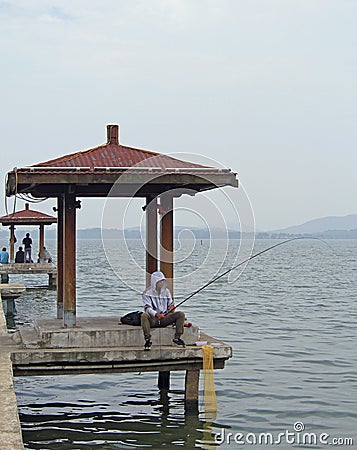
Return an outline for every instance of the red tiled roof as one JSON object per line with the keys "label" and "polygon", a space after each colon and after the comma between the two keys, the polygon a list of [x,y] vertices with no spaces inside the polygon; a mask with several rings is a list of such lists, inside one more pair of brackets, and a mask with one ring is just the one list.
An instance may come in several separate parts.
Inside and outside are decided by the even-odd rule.
{"label": "red tiled roof", "polygon": [[19,223],[17,224],[23,223],[27,224],[32,223],[34,224],[45,223],[49,224],[58,222],[56,221],[58,220],[54,217],[38,211],[30,210],[27,205],[26,208],[20,211],[0,217],[0,223]]}
{"label": "red tiled roof", "polygon": [[181,160],[166,155],[151,151],[121,145],[112,141],[107,144],[70,154],[54,159],[36,164],[31,167],[89,167],[92,171],[94,167],[99,167],[103,168],[112,167],[124,167],[126,168],[136,166],[142,167],[178,168],[203,168],[208,167]]}
{"label": "red tiled roof", "polygon": [[133,186],[139,184],[145,187],[137,195],[145,196],[152,193],[156,195],[167,190],[170,186],[183,187],[201,191],[223,186],[229,186],[238,187],[238,181],[234,172],[227,168],[217,168],[193,163],[155,152],[121,145],[119,141],[119,125],[107,125],[107,143],[100,146],[77,152],[26,167],[16,168],[8,174],[6,189],[7,196],[23,193],[30,194],[36,197],[53,197],[64,191],[66,184],[75,184],[78,195],[85,196],[105,196],[123,173],[128,174],[128,183]]}

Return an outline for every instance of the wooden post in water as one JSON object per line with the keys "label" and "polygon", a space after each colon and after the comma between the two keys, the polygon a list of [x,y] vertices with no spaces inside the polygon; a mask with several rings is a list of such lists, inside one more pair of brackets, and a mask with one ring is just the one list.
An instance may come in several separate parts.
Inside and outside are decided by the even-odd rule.
{"label": "wooden post in water", "polygon": [[70,327],[74,327],[76,324],[76,198],[74,193],[66,193],[64,196],[64,205],[63,209],[64,215],[64,232],[63,253],[64,257],[63,264],[64,283],[63,302],[63,325],[65,328]]}
{"label": "wooden post in water", "polygon": [[161,230],[160,237],[161,241],[160,252],[160,269],[164,274],[167,280],[169,290],[170,290],[172,297],[174,297],[173,282],[174,266],[173,268],[173,245],[174,241],[173,218],[173,200],[172,196],[168,193],[160,196],[160,201],[163,212],[161,220]]}
{"label": "wooden post in water", "polygon": [[63,297],[64,287],[63,264],[63,202],[63,196],[59,195],[57,198],[57,319],[63,319]]}
{"label": "wooden post in water", "polygon": [[198,410],[198,400],[199,384],[200,370],[186,370],[185,383],[185,408],[187,411]]}
{"label": "wooden post in water", "polygon": [[164,389],[169,390],[170,386],[170,371],[159,371],[158,378],[158,388],[160,389]]}
{"label": "wooden post in water", "polygon": [[146,201],[146,210],[145,208],[146,216],[146,287],[150,286],[151,274],[158,270],[158,251],[157,228],[157,201],[156,197],[151,196],[147,196]]}
{"label": "wooden post in water", "polygon": [[[172,296],[174,295],[173,290],[173,197],[169,194],[160,196],[160,203],[162,211],[162,215],[160,225],[160,269],[164,274],[167,280],[168,287]],[[169,389],[170,381],[170,371],[166,372],[159,372],[158,384],[159,388],[165,389]]]}
{"label": "wooden post in water", "polygon": [[48,286],[51,287],[55,287],[56,285],[56,280],[54,276],[53,277],[53,273],[49,273],[48,276],[49,277],[48,280]]}
{"label": "wooden post in water", "polygon": [[15,228],[14,224],[11,224],[10,227],[10,262],[14,262],[14,258],[15,252],[14,253],[15,237]]}
{"label": "wooden post in water", "polygon": [[39,253],[40,263],[44,256],[44,224],[40,224],[39,227]]}

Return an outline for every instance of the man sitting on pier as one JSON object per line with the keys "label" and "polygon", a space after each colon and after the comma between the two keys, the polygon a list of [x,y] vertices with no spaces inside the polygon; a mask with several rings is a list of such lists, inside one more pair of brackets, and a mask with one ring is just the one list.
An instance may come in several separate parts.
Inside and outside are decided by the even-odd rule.
{"label": "man sitting on pier", "polygon": [[41,255],[41,251],[38,255],[38,263],[51,263],[52,261],[52,257],[50,253],[46,248],[44,245],[43,249],[42,258]]}
{"label": "man sitting on pier", "polygon": [[24,253],[23,249],[21,245],[16,253],[15,258],[15,263],[24,263],[25,261],[25,251]]}
{"label": "man sitting on pier", "polygon": [[167,287],[167,282],[163,273],[158,271],[151,274],[151,287],[146,290],[142,296],[145,311],[141,316],[141,325],[143,330],[145,341],[144,349],[149,350],[152,345],[150,329],[156,327],[164,327],[176,321],[176,330],[173,342],[176,345],[184,347],[185,345],[184,341],[180,338],[184,331],[184,326],[185,314],[180,311],[174,311],[175,309],[174,303],[169,290]]}
{"label": "man sitting on pier", "polygon": [[7,253],[5,246],[0,253],[0,264],[8,264],[9,262],[9,256],[8,251]]}

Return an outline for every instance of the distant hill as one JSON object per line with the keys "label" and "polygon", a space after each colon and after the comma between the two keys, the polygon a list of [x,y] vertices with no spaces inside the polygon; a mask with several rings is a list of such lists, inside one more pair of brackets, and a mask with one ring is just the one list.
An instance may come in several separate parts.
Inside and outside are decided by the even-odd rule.
{"label": "distant hill", "polygon": [[324,233],[324,232],[340,230],[345,231],[353,230],[357,229],[357,213],[352,215],[340,216],[330,216],[314,219],[299,225],[289,227],[282,229],[274,230],[269,233],[303,234],[307,234]]}
{"label": "distant hill", "polygon": [[[357,239],[357,214],[343,216],[330,216],[311,220],[300,225],[288,227],[283,229],[264,232],[256,232],[255,236],[257,239],[282,238],[305,235],[319,237],[329,239]],[[227,231],[223,229],[215,228],[210,229],[185,226],[175,226],[175,238],[188,239],[223,239],[227,238]],[[77,230],[77,239],[102,239],[102,231],[100,227]],[[103,235],[105,239],[123,239],[123,231],[118,229],[103,229]],[[140,227],[132,227],[124,230],[125,239],[142,239]],[[9,236],[9,231],[4,227],[0,232],[1,246],[8,246]],[[228,235],[229,239],[239,239],[241,235],[239,231],[232,229],[228,229]],[[56,239],[56,229],[52,228],[45,231],[45,239]],[[36,241],[38,238],[38,229],[29,230],[24,231],[29,231]],[[24,233],[18,233],[18,241],[22,240]]]}

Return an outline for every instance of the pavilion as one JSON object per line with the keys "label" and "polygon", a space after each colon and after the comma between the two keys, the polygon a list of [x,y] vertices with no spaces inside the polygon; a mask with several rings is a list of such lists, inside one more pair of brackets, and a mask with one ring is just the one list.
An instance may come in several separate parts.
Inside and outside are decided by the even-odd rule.
{"label": "pavilion", "polygon": [[39,225],[39,258],[43,260],[44,248],[44,229],[45,225],[50,225],[57,222],[57,219],[54,217],[35,210],[31,210],[27,202],[24,210],[19,211],[0,217],[0,223],[4,226],[9,226],[10,232],[10,263],[14,261],[14,254],[15,256],[14,247],[16,242],[15,233],[15,226],[30,226]]}
{"label": "pavilion", "polygon": [[[215,168],[192,163],[154,152],[122,145],[119,141],[119,125],[107,125],[107,142],[100,146],[77,152],[31,166],[14,169],[7,174],[6,191],[7,196],[22,194],[35,198],[57,198],[58,221],[57,248],[57,318],[63,319],[63,328],[76,327],[76,209],[80,207],[79,197],[142,197],[146,199],[146,270],[147,276],[159,268],[165,275],[172,291],[174,274],[173,261],[173,220],[174,206],[173,199],[185,194],[194,195],[199,192],[225,186],[239,187],[236,175],[229,169]],[[158,205],[164,213],[158,221]],[[158,226],[160,226],[160,242],[158,242]]]}

